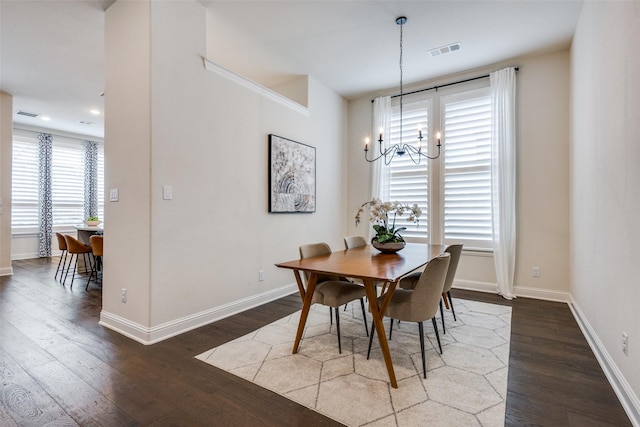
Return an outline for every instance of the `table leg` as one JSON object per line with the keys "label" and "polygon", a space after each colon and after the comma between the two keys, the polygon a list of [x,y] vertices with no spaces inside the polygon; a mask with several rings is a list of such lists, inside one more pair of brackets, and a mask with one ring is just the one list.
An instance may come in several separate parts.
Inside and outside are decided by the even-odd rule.
{"label": "table leg", "polygon": [[387,340],[383,322],[384,313],[389,302],[396,284],[395,282],[391,282],[381,306],[379,308],[377,301],[376,289],[373,281],[366,279],[364,281],[365,291],[368,299],[373,320],[381,349],[389,377],[391,386],[394,388],[398,388]]}
{"label": "table leg", "polygon": [[308,316],[314,291],[318,276],[316,273],[311,273],[308,280],[307,287],[303,300],[303,305],[300,317],[297,331],[293,349],[292,353],[297,353],[298,349],[304,330]]}

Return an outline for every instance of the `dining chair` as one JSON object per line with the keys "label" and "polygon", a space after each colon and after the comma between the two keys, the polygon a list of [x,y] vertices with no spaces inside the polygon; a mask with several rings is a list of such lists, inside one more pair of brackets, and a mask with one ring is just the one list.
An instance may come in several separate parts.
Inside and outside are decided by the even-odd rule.
{"label": "dining chair", "polygon": [[[453,316],[455,322],[457,320],[450,291],[452,287],[459,262],[463,245],[461,244],[448,245],[444,252],[450,254],[450,261],[442,294],[442,298],[446,304],[448,299],[448,309],[450,305]],[[407,276],[400,281],[399,287],[403,289],[413,289],[417,283],[422,272],[416,272]],[[442,325],[443,329],[443,333],[446,333],[442,300],[439,302]]]}
{"label": "dining chair", "polygon": [[65,272],[65,268],[68,251],[67,250],[67,246],[66,241],[64,235],[60,233],[56,233],[56,236],[58,243],[59,250],[61,251],[60,259],[58,265],[54,278],[58,279],[58,272],[60,272],[60,281]]}
{"label": "dining chair", "polygon": [[367,243],[366,239],[362,236],[346,236],[348,237],[344,237],[344,239],[345,249],[349,249],[353,248],[362,247],[367,245]]}
{"label": "dining chair", "polygon": [[[331,275],[319,274],[314,291],[311,304],[320,304],[330,307],[330,316],[331,324],[335,310],[336,328],[338,340],[339,352],[341,354],[341,336],[340,329],[339,312],[338,308],[343,305],[359,299],[361,305],[366,334],[369,335],[364,303],[365,289],[363,286],[350,282],[345,278]],[[328,244],[322,242],[320,243],[307,244],[299,246],[299,251],[301,259],[323,255],[329,255],[332,251]],[[308,284],[309,277],[308,273],[305,273],[305,280]]]}
{"label": "dining chair", "polygon": [[[423,372],[426,379],[426,367],[423,321],[431,319],[441,355],[442,347],[435,318],[445,281],[450,259],[450,253],[443,253],[429,261],[413,289],[395,289],[384,314],[391,319],[390,332],[390,338],[394,320],[418,323]],[[370,336],[367,359],[369,359],[376,324],[372,323],[372,330]],[[378,297],[378,303],[382,304],[384,296]]]}
{"label": "dining chair", "polygon": [[103,235],[91,235],[90,238],[90,245],[91,249],[94,259],[93,267],[91,273],[87,282],[85,290],[89,290],[88,289],[89,284],[95,273],[96,283],[98,283],[98,271],[101,271],[103,251]]}
{"label": "dining chair", "polygon": [[[82,243],[72,236],[68,235],[64,235],[68,252],[71,256],[64,279],[62,283],[65,284],[72,262],[74,266],[70,287],[71,289],[76,275],[79,256],[82,254],[85,265],[85,272],[88,272],[87,267],[92,268],[90,253],[92,253],[91,247]],[[75,257],[75,264],[74,261],[74,255]]]}

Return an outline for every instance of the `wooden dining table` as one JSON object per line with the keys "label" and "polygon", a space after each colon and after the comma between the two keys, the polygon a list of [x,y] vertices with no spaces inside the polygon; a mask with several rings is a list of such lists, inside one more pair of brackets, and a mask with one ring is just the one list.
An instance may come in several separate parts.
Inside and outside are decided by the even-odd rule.
{"label": "wooden dining table", "polygon": [[[279,267],[293,270],[295,278],[303,303],[302,311],[300,317],[293,349],[293,354],[297,352],[304,330],[318,276],[322,274],[326,274],[359,279],[363,282],[381,349],[392,387],[398,387],[382,320],[394,290],[401,278],[422,267],[445,250],[446,245],[439,245],[407,243],[404,249],[396,253],[382,253],[370,245],[366,246],[333,252],[327,255],[322,255],[275,264]],[[378,298],[376,285],[384,285],[382,302],[378,304]],[[309,273],[305,288],[300,272]]]}

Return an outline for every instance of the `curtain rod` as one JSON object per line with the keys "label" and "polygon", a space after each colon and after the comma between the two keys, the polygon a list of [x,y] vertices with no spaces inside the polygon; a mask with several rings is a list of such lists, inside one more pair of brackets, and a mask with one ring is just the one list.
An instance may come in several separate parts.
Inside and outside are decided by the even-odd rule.
{"label": "curtain rod", "polygon": [[61,133],[45,128],[36,127],[32,127],[28,125],[22,125],[18,124],[13,126],[13,129],[37,134],[41,133],[50,134],[53,136],[61,137],[70,139],[74,139],[80,141],[88,141],[104,143],[104,138],[86,136],[86,138],[83,138],[83,135],[77,134],[67,133],[63,131],[57,131]]}
{"label": "curtain rod", "polygon": [[[490,77],[490,73],[485,75],[479,76],[461,80],[449,83],[446,83],[441,85],[437,85],[427,88],[417,90],[401,94],[402,96],[409,95],[426,91],[435,90],[437,91],[440,88],[459,84],[463,83],[477,80],[485,78]],[[401,96],[400,94],[396,94],[391,96],[391,98],[395,98]],[[520,67],[514,67],[517,72]],[[375,100],[371,100],[372,104]]]}

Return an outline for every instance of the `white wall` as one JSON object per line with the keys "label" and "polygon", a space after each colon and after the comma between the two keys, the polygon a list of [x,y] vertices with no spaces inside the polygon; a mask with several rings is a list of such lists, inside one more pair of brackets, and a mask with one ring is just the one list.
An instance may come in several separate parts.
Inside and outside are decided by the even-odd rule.
{"label": "white wall", "polygon": [[[640,40],[640,2],[585,2],[572,47],[572,112],[571,182],[572,198],[571,223],[571,292],[576,307],[586,325],[587,335],[599,348],[598,354],[615,389],[628,393],[627,399],[620,399],[627,408],[635,405],[632,415],[636,424],[640,423],[640,335],[640,264],[637,257],[640,252],[640,190],[640,79],[640,56],[637,51]],[[622,332],[628,333],[628,357],[621,350]]]}
{"label": "white wall", "polygon": [[2,199],[2,205],[0,205],[0,276],[12,274],[11,255],[11,181],[12,168],[11,164],[12,160],[12,130],[13,100],[12,96],[0,91],[0,199]]}
{"label": "white wall", "polygon": [[[339,247],[347,225],[343,215],[346,197],[341,189],[346,178],[344,147],[346,102],[310,77],[308,115],[205,69],[202,62],[206,51],[206,11],[198,2],[117,2],[107,10],[107,66],[105,156],[110,167],[106,173],[106,189],[119,187],[121,199],[116,203],[107,203],[106,214],[110,221],[105,230],[105,257],[103,323],[142,341],[152,341],[242,309],[295,289],[291,272],[275,268],[274,263],[298,257],[298,244],[322,240]],[[268,214],[268,134],[272,133],[316,147],[317,212],[310,214]],[[173,186],[173,201],[162,200],[162,186]],[[128,288],[128,303],[120,303],[120,288]],[[265,281],[258,281],[258,271],[263,270]],[[141,75],[131,75],[131,68]]]}
{"label": "white wall", "polygon": [[[482,75],[506,66],[518,66],[518,155],[517,248],[515,289],[516,295],[568,301],[569,267],[569,171],[569,50],[554,53],[513,59],[508,62],[454,76],[450,76],[412,86],[408,91]],[[349,218],[370,195],[370,165],[363,160],[363,137],[371,134],[372,98],[386,93],[376,93],[349,103],[349,126]],[[456,278],[456,286],[495,292],[495,271],[491,254],[463,254]],[[349,234],[366,234],[361,224],[358,229],[350,222]],[[535,266],[541,268],[541,277],[533,279],[530,269]],[[396,94],[396,88],[385,94]],[[440,93],[447,92],[445,87]]]}

